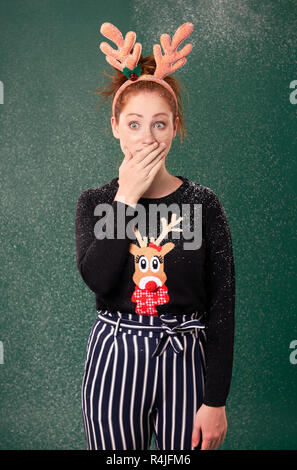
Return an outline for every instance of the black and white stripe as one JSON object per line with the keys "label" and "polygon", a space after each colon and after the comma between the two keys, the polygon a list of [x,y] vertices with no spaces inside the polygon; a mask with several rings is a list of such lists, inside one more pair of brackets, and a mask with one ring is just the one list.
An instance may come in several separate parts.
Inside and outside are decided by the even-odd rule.
{"label": "black and white stripe", "polygon": [[[161,450],[176,450],[193,449],[191,443],[192,432],[195,415],[203,400],[205,360],[203,346],[200,335],[205,334],[203,330],[179,333],[179,338],[184,349],[177,354],[169,343],[160,356],[152,357],[152,353],[163,334],[145,326],[160,325],[160,318],[107,312],[100,311],[101,318],[97,318],[92,327],[87,346],[87,355],[82,386],[82,410],[88,449],[101,450],[138,450],[150,448],[152,434],[154,430],[157,448]],[[102,318],[103,313],[105,318],[114,320],[119,318],[137,321],[138,328],[131,326],[123,328],[120,323],[116,325],[109,323]],[[181,315],[181,321],[186,321],[196,316],[190,315]]]}

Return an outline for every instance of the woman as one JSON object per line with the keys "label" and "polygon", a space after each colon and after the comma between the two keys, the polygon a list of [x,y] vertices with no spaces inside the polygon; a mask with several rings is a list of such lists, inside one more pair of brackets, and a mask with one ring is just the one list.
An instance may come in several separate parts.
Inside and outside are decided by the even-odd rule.
{"label": "woman", "polygon": [[[82,389],[82,409],[88,449],[149,449],[153,432],[159,450],[216,449],[225,439],[227,428],[225,408],[231,381],[233,354],[235,291],[235,277],[231,235],[225,212],[216,194],[210,189],[181,176],[172,175],[166,170],[165,162],[174,137],[184,129],[183,110],[178,81],[167,74],[185,63],[184,56],[192,50],[189,44],[177,53],[177,47],[193,30],[192,23],[186,23],[177,30],[171,42],[168,35],[161,35],[161,42],[169,63],[163,64],[158,46],[154,46],[154,57],[141,57],[141,45],[135,42],[135,33],[129,32],[124,40],[120,32],[111,23],[103,23],[100,32],[117,44],[118,52],[105,43],[100,46],[108,62],[117,69],[111,85],[101,92],[106,96],[113,95],[111,124],[114,137],[119,140],[124,157],[119,170],[119,177],[98,188],[88,188],[78,199],[76,210],[76,241],[78,269],[86,285],[95,293],[98,316],[92,327],[88,342]],[[159,203],[163,207],[160,220],[151,216]],[[194,232],[194,243],[185,243],[190,237]]]}

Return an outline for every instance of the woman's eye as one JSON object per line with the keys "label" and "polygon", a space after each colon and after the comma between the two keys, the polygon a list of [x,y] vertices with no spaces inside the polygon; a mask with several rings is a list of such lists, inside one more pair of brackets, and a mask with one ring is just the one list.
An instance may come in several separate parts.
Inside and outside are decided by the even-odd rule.
{"label": "woman's eye", "polygon": [[160,121],[160,122],[155,123],[158,124],[162,124],[162,127],[165,126],[165,123]]}
{"label": "woman's eye", "polygon": [[[129,124],[129,128],[130,127],[133,129],[138,128],[135,126],[139,124],[136,122],[130,122]],[[161,127],[159,126],[156,127],[161,128],[165,126],[165,123],[161,121],[159,121],[154,124],[159,124],[163,125]]]}
{"label": "woman's eye", "polygon": [[[130,122],[129,124],[129,128],[132,124],[138,124],[135,122]],[[132,128],[134,128],[133,126]]]}

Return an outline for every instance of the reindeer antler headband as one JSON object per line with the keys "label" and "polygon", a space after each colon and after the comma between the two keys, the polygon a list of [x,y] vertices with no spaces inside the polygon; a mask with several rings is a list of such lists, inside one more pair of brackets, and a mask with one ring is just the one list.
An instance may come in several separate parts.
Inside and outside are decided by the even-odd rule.
{"label": "reindeer antler headband", "polygon": [[177,49],[181,42],[187,38],[192,32],[194,27],[192,23],[188,22],[181,25],[175,33],[171,42],[169,34],[161,34],[160,41],[164,51],[164,55],[162,55],[160,44],[154,44],[153,51],[156,64],[156,68],[154,75],[146,74],[141,74],[141,67],[138,63],[142,50],[142,46],[139,42],[135,44],[136,38],[136,33],[132,31],[127,32],[124,40],[120,31],[110,23],[106,22],[101,25],[100,33],[112,41],[118,46],[118,50],[113,49],[107,42],[100,42],[100,49],[106,55],[106,59],[108,63],[125,74],[128,80],[123,83],[116,93],[113,101],[112,112],[114,117],[115,113],[115,104],[119,96],[127,86],[131,85],[135,80],[148,80],[156,82],[165,87],[173,95],[176,105],[176,109],[178,109],[178,105],[176,96],[172,88],[163,78],[184,65],[187,61],[185,56],[191,52],[192,48],[192,44],[186,44],[179,52]]}

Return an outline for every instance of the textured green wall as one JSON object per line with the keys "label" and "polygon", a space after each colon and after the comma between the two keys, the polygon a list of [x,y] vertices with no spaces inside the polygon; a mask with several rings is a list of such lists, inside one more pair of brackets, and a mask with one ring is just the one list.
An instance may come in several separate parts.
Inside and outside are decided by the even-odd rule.
{"label": "textured green wall", "polygon": [[76,200],[84,189],[105,184],[117,175],[122,157],[118,141],[111,136],[109,103],[96,110],[99,97],[92,91],[106,83],[103,73],[111,70],[98,47],[103,38],[98,31],[102,22],[111,21],[124,33],[135,30],[147,56],[163,31],[172,35],[180,24],[189,20],[195,25],[191,40],[194,47],[185,67],[176,73],[187,89],[185,96],[185,119],[188,135],[182,146],[176,138],[168,158],[167,170],[176,175],[181,174],[215,190],[224,205],[231,228],[236,266],[236,332],[233,380],[227,405],[228,433],[222,449],[297,449],[296,365],[290,362],[290,343],[297,338],[296,315],[296,139],[297,83],[290,85],[297,77],[297,2],[274,0],[260,1],[240,0],[166,1],[161,9],[157,0],[130,1],[66,0],[0,0],[0,78],[4,91],[4,103],[0,104],[1,200],[1,300],[0,363],[1,386],[0,407],[0,449],[86,449],[80,405],[80,390],[87,337],[96,315],[93,295],[83,283],[76,268],[74,228]]}

